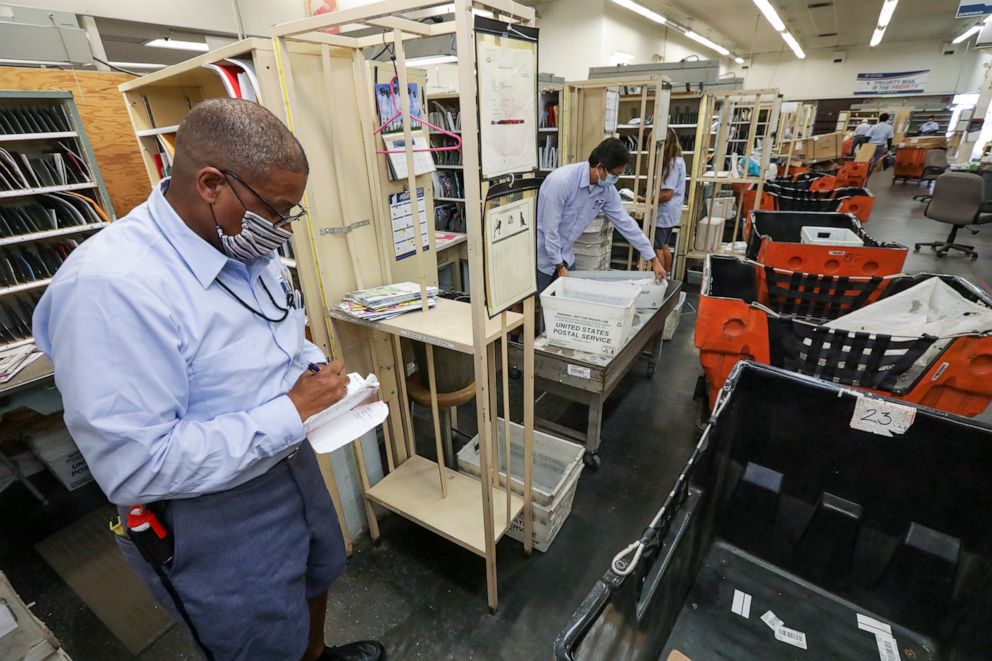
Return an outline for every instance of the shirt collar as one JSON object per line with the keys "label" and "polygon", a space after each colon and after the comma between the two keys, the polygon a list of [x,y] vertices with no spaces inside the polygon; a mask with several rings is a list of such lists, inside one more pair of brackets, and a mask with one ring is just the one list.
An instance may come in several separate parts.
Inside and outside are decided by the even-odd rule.
{"label": "shirt collar", "polygon": [[149,198],[149,208],[153,220],[203,287],[207,288],[214,280],[229,260],[226,256],[190,229],[164,197],[170,182],[170,178],[166,178],[161,181],[160,185],[154,188]]}
{"label": "shirt collar", "polygon": [[598,184],[591,184],[590,181],[591,168],[587,160],[582,165],[579,184],[578,188],[588,188],[593,191],[598,188]]}

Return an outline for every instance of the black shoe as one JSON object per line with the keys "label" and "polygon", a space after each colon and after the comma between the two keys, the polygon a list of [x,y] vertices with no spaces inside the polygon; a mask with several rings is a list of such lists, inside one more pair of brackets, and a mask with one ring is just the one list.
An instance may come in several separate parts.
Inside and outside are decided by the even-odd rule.
{"label": "black shoe", "polygon": [[321,661],[385,661],[386,657],[385,649],[379,642],[371,640],[363,640],[340,646],[326,647],[320,658]]}

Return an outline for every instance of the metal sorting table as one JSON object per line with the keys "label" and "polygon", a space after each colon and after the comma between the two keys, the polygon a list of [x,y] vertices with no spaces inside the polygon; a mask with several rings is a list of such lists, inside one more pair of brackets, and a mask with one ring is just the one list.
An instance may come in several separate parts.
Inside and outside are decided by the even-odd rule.
{"label": "metal sorting table", "polygon": [[44,415],[50,414],[61,409],[61,399],[54,386],[53,367],[47,356],[42,355],[27,366],[8,382],[0,385],[0,418],[6,412],[22,407],[26,407]]}
{"label": "metal sorting table", "polygon": [[[535,425],[539,429],[560,435],[586,445],[585,463],[596,469],[601,461],[598,456],[604,403],[638,359],[643,356],[648,360],[648,375],[652,377],[660,355],[665,321],[675,306],[682,288],[682,282],[670,279],[663,304],[657,309],[638,308],[632,330],[624,347],[615,356],[603,356],[549,345],[545,334],[535,339],[535,384],[537,389],[588,406],[588,416],[586,430],[578,430],[541,417],[539,411],[535,411]],[[522,345],[510,341],[508,358],[511,366],[518,369],[522,368]]]}

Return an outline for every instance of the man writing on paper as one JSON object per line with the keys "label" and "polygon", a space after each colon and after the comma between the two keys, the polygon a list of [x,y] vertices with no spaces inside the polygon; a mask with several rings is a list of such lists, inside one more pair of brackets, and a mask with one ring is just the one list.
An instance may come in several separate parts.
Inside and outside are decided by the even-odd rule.
{"label": "man writing on paper", "polygon": [[630,155],[626,146],[618,139],[611,138],[604,141],[593,150],[587,162],[568,165],[557,168],[546,178],[540,189],[537,214],[537,287],[541,292],[558,277],[565,277],[575,264],[574,243],[601,211],[629,243],[635,247],[650,264],[657,280],[668,276],[656,254],[651,242],[623,207],[615,184],[630,160]]}
{"label": "man writing on paper", "polygon": [[292,222],[305,214],[299,203],[310,171],[302,147],[279,120],[260,105],[239,99],[208,100],[193,108],[178,130],[173,176],[154,188],[147,201],[82,245],[61,268],[34,312],[34,334],[39,347],[53,360],[67,426],[100,486],[121,513],[125,528],[112,526],[123,554],[163,605],[186,626],[207,659],[383,659],[382,647],[371,640],[328,649],[323,641],[327,589],[345,568],[344,546],[336,515],[301,422],[342,398],[348,383],[340,361],[308,371],[308,363],[325,363],[322,351],[304,339],[304,310],[274,251],[291,237]]}

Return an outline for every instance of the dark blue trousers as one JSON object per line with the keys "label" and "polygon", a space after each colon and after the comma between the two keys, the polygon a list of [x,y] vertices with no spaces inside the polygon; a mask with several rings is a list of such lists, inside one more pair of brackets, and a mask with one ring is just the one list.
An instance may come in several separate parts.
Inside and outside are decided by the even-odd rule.
{"label": "dark blue trousers", "polygon": [[[346,555],[337,517],[310,444],[303,442],[297,452],[256,479],[227,491],[164,503],[160,515],[175,539],[174,560],[163,572],[177,592],[200,639],[215,659],[274,660],[298,661],[306,650],[309,628],[307,599],[327,591],[334,580],[344,572]],[[123,554],[157,599],[178,622],[183,622],[159,577],[129,540],[116,538]]]}

